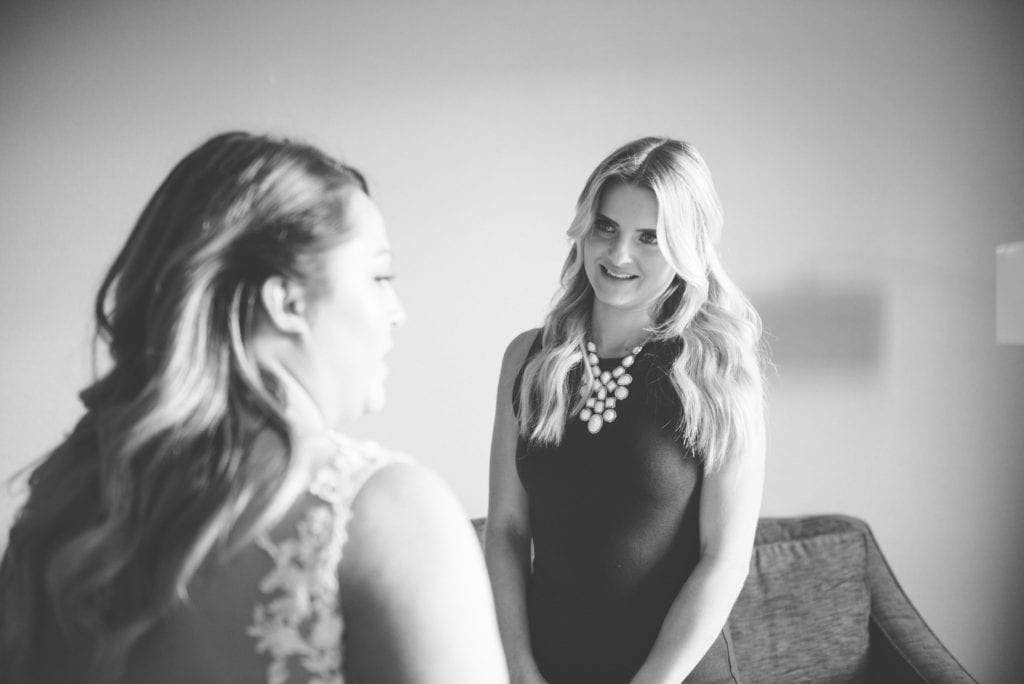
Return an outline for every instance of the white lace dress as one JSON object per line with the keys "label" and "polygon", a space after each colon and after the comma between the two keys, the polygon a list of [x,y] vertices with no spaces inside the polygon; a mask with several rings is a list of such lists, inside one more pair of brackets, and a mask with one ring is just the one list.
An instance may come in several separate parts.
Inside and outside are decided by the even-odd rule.
{"label": "white lace dress", "polygon": [[318,501],[305,512],[290,536],[272,539],[267,533],[257,538],[257,543],[272,559],[274,568],[259,583],[264,600],[255,606],[247,634],[253,638],[256,652],[268,656],[267,683],[272,684],[303,682],[310,684],[343,684],[343,620],[340,611],[338,569],[347,535],[346,528],[355,496],[370,476],[382,467],[393,463],[410,461],[406,456],[385,450],[376,444],[337,436],[339,457],[320,468],[312,480],[309,491]]}

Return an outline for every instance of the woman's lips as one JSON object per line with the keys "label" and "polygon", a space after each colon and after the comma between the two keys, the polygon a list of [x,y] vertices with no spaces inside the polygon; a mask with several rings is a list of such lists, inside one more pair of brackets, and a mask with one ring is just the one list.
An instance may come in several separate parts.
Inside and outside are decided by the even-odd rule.
{"label": "woman's lips", "polygon": [[616,281],[623,282],[638,278],[637,275],[615,270],[601,264],[599,267],[604,275]]}

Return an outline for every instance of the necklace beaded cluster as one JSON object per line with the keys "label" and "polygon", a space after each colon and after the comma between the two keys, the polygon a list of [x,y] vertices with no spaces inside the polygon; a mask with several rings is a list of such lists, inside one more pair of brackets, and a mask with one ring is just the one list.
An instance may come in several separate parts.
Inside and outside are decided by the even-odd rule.
{"label": "necklace beaded cluster", "polygon": [[629,395],[628,387],[634,379],[627,371],[634,363],[643,346],[642,344],[631,349],[630,353],[621,360],[620,364],[610,371],[601,371],[596,346],[593,342],[586,342],[587,358],[593,379],[590,389],[590,395],[587,399],[584,407],[579,414],[581,421],[586,422],[589,433],[597,434],[605,423],[612,423],[617,417],[616,406],[618,402],[624,401]]}

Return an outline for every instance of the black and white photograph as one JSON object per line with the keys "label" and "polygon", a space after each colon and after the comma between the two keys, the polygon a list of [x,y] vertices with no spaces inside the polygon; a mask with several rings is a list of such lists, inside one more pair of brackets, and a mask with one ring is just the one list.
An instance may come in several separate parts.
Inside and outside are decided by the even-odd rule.
{"label": "black and white photograph", "polygon": [[155,684],[784,684],[1024,681],[1024,154],[1024,4],[1010,0],[594,0],[252,1],[6,0],[0,17],[0,684]]}

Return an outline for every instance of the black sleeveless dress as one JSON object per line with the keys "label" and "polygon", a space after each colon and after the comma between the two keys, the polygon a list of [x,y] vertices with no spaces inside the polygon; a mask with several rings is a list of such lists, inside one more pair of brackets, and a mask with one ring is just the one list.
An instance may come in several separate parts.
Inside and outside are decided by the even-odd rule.
{"label": "black sleeveless dress", "polygon": [[[562,442],[557,447],[532,444],[521,436],[517,446],[517,470],[527,495],[535,555],[528,587],[528,614],[533,652],[542,674],[552,684],[627,684],[649,654],[669,608],[700,558],[699,509],[702,478],[702,462],[672,429],[682,407],[668,379],[668,369],[680,348],[669,343],[650,343],[641,351],[629,372],[634,378],[628,398],[616,404],[617,419],[592,435],[577,414],[569,417]],[[735,682],[736,670],[726,629],[686,682]],[[522,369],[515,383],[513,405],[518,412]],[[601,359],[601,370],[612,370],[621,359]],[[572,386],[579,386],[582,367],[571,375]],[[527,358],[539,351],[539,334]]]}

